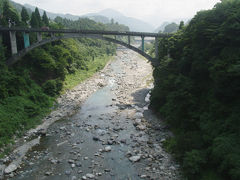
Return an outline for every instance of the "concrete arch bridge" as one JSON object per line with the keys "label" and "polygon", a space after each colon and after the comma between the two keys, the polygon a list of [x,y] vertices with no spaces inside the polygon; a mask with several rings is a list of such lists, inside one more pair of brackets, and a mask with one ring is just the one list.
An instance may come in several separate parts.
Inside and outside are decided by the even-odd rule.
{"label": "concrete arch bridge", "polygon": [[[128,31],[124,32],[114,31],[87,30],[67,29],[39,29],[19,28],[15,27],[11,28],[0,27],[0,32],[9,32],[12,56],[6,62],[9,67],[18,61],[31,50],[38,47],[51,42],[63,39],[70,38],[91,38],[104,40],[124,46],[138,53],[143,56],[151,62],[153,66],[158,66],[158,61],[156,57],[158,57],[158,47],[157,38],[169,36],[166,34],[151,33],[143,32],[134,32]],[[152,57],[144,51],[144,37],[150,37],[155,38],[155,57]],[[24,49],[18,51],[17,48],[16,32],[22,32],[24,41]],[[142,42],[141,49],[138,48],[131,45],[131,37],[140,37]],[[29,33],[37,33],[37,42],[30,44],[29,37]],[[117,36],[123,36],[127,37],[128,41],[127,43],[116,39]],[[42,37],[42,33],[47,33],[52,35],[44,39]]]}

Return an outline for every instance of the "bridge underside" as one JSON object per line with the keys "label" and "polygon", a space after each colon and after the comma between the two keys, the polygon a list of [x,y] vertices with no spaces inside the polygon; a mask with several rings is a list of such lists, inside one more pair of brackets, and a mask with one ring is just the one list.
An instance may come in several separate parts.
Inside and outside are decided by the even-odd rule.
{"label": "bridge underside", "polygon": [[157,66],[158,64],[158,62],[156,58],[153,58],[149,55],[143,51],[135,47],[130,44],[130,39],[129,42],[128,40],[129,44],[122,41],[101,35],[80,34],[79,34],[65,34],[67,35],[59,36],[51,36],[51,38],[45,39],[40,38],[42,37],[38,37],[38,39],[39,41],[29,46],[22,50],[17,53],[13,54],[12,57],[7,60],[7,65],[11,66],[12,65],[18,61],[30,51],[33,50],[33,49],[48,43],[59,40],[69,38],[92,38],[99,39],[107,41],[121,45],[134,51],[138,53],[150,61],[153,66]]}

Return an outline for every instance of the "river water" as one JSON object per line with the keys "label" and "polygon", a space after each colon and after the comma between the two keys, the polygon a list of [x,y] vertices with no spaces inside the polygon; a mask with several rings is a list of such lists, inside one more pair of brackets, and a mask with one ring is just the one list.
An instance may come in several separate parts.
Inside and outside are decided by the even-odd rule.
{"label": "river water", "polygon": [[[39,180],[44,179],[59,180],[92,179],[109,180],[114,179],[118,180],[159,179],[178,179],[178,165],[171,158],[161,147],[161,143],[169,134],[161,123],[157,128],[150,125],[159,121],[148,108],[150,86],[147,81],[151,78],[152,69],[148,63],[137,55],[128,50],[120,50],[117,57],[101,75],[105,78],[107,85],[92,94],[81,106],[75,115],[61,120],[55,123],[50,126],[45,137],[41,138],[41,144],[33,148],[33,150],[27,154],[22,166],[11,179],[18,180]],[[134,160],[130,160],[131,157],[138,158]],[[138,72],[135,68],[139,68]]]}

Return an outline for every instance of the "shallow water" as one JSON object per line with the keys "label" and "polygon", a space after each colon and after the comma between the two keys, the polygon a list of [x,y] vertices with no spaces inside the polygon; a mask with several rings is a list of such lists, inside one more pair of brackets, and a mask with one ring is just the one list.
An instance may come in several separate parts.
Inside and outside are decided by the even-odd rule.
{"label": "shallow water", "polygon": [[[94,174],[99,173],[103,174],[97,178],[100,179],[106,180],[111,179],[116,179],[120,180],[131,179],[135,180],[140,179],[134,164],[128,160],[128,159],[125,155],[128,150],[130,145],[130,135],[136,133],[135,127],[132,124],[127,114],[123,111],[121,112],[115,102],[116,97],[112,92],[113,89],[117,88],[116,79],[114,79],[123,75],[117,60],[111,64],[111,69],[117,75],[114,77],[108,77],[108,85],[92,94],[81,107],[75,115],[64,120],[59,121],[50,126],[47,136],[41,139],[41,144],[33,149],[28,155],[28,157],[25,161],[25,165],[18,171],[19,175],[11,179],[18,180],[48,179],[55,180],[77,179],[81,179],[82,176],[88,173]],[[103,149],[108,145],[103,145],[102,141],[105,142],[110,139],[115,140],[126,140],[126,143],[115,144],[111,145],[111,152],[102,152],[100,156],[96,156],[96,153],[99,153],[99,149]],[[72,164],[67,161],[74,159],[74,165],[80,167],[72,167]],[[94,141],[93,136],[100,138],[100,141]],[[47,171],[51,175],[45,175]]]}

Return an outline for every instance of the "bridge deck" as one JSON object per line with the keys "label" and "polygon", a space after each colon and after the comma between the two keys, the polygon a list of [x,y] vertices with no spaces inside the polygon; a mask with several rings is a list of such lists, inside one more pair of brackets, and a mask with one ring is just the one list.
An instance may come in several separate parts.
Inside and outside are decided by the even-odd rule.
{"label": "bridge deck", "polygon": [[26,32],[38,32],[57,33],[65,33],[63,34],[70,33],[89,34],[109,35],[113,35],[130,36],[135,36],[154,37],[167,37],[168,35],[169,34],[157,33],[142,32],[124,31],[110,31],[92,30],[86,30],[68,29],[44,29],[28,28],[14,27],[10,28],[6,27],[0,27],[0,32],[7,31]]}

